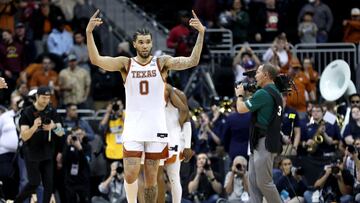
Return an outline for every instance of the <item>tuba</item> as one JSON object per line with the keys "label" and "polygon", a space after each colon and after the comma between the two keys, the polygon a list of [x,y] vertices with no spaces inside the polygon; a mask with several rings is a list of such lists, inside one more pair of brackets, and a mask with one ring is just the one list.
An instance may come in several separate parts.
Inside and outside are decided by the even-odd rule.
{"label": "tuba", "polygon": [[[320,85],[320,91],[321,95],[325,100],[330,101],[334,101],[338,99],[343,96],[349,96],[356,93],[356,88],[354,84],[351,80],[351,74],[349,66],[344,60],[336,60],[327,65],[321,76],[320,82],[319,87]],[[351,110],[348,107],[344,118],[338,118],[338,121],[341,126],[341,132],[342,134],[349,120]]]}
{"label": "tuba", "polygon": [[323,120],[322,119],[319,123],[319,125],[316,132],[313,137],[313,141],[314,141],[312,145],[308,145],[307,150],[307,152],[311,154],[315,153],[319,144],[323,143],[324,139],[324,135],[323,134],[322,129],[325,125],[325,121]]}

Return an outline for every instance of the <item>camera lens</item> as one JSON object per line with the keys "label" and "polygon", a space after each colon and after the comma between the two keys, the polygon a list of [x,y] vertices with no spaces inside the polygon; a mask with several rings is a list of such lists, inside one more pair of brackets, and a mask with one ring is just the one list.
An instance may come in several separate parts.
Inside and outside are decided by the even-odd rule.
{"label": "camera lens", "polygon": [[116,172],[119,174],[121,174],[123,171],[123,167],[119,166],[116,168]]}
{"label": "camera lens", "polygon": [[237,170],[242,170],[242,165],[241,164],[237,164],[236,166]]}
{"label": "camera lens", "polygon": [[77,139],[77,136],[75,135],[74,137],[74,135],[70,138],[74,141],[78,140]]}
{"label": "camera lens", "polygon": [[116,103],[114,103],[112,107],[113,112],[114,111],[118,111],[120,108],[120,106]]}

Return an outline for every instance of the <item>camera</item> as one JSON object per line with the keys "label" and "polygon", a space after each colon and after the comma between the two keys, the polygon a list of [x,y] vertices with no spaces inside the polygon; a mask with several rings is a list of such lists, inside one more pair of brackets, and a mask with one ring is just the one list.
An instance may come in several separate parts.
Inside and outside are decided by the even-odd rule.
{"label": "camera", "polygon": [[244,90],[250,92],[254,93],[257,89],[257,85],[256,82],[246,82],[240,81],[235,83],[235,87],[236,87],[241,84],[243,85]]}
{"label": "camera", "polygon": [[120,163],[116,169],[117,174],[122,174],[124,170],[122,166],[121,167]]}
{"label": "camera", "polygon": [[349,153],[354,154],[356,149],[355,148],[353,145],[348,145],[348,149],[347,147]]}
{"label": "camera", "polygon": [[210,163],[209,165],[208,160],[206,160],[204,167],[203,165],[204,170],[210,170]]}
{"label": "camera", "polygon": [[77,141],[77,139],[78,139],[76,135],[72,135],[71,138],[73,141]]}
{"label": "camera", "polygon": [[39,115],[41,119],[42,124],[47,125],[49,125],[51,122],[51,118],[50,113],[52,112],[52,108],[49,104],[44,110],[39,112]]}
{"label": "camera", "polygon": [[237,170],[242,171],[243,168],[241,164],[239,163],[240,164],[236,164],[235,166]]}
{"label": "camera", "polygon": [[275,78],[274,82],[278,90],[282,93],[286,92],[290,92],[293,87],[294,87],[296,91],[296,88],[294,82],[290,77],[284,74],[280,74]]}
{"label": "camera", "polygon": [[334,164],[331,166],[331,173],[334,175],[338,174],[340,172],[340,168]]}
{"label": "camera", "polygon": [[112,110],[115,112],[117,112],[120,108],[119,104],[116,103],[118,102],[114,102],[112,106]]}

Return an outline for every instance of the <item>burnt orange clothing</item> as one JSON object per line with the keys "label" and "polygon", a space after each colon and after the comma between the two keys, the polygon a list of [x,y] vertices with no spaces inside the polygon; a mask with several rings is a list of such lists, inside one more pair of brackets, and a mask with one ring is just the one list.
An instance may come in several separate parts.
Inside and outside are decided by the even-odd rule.
{"label": "burnt orange clothing", "polygon": [[343,40],[344,42],[355,43],[359,43],[360,41],[360,21],[358,20],[350,20],[346,22],[348,23],[347,24],[344,28],[344,35]]}
{"label": "burnt orange clothing", "polygon": [[309,92],[313,91],[310,81],[307,77],[304,72],[299,70],[299,71],[293,79],[295,84],[296,88],[297,91],[293,90],[288,94],[287,99],[287,105],[293,108],[299,112],[306,112],[306,104],[305,91]]}
{"label": "burnt orange clothing", "polygon": [[14,15],[12,9],[13,9],[11,4],[1,3],[0,4],[0,11],[4,11],[0,14],[0,29],[6,30],[10,30],[12,34],[13,32],[14,34],[14,30],[15,24]]}
{"label": "burnt orange clothing", "polygon": [[316,93],[316,86],[317,82],[319,79],[319,75],[317,71],[315,71],[313,67],[309,67],[305,73],[305,74],[308,78],[310,81],[311,85],[311,89],[315,91]]}
{"label": "burnt orange clothing", "polygon": [[[42,64],[34,63],[30,64],[19,74],[21,75],[26,74],[26,76],[27,86],[30,87],[30,81],[32,76],[36,71],[41,70],[42,70],[43,67]],[[23,81],[22,77],[19,77],[17,81],[17,84],[19,84],[25,81],[25,78]]]}
{"label": "burnt orange clothing", "polygon": [[[30,88],[32,88],[42,86],[48,86],[51,80],[54,86],[58,86],[59,79],[58,75],[55,71],[51,70],[46,74],[43,70],[37,70],[32,76],[30,82]],[[58,101],[55,94],[51,95],[51,102],[55,108],[58,104]]]}

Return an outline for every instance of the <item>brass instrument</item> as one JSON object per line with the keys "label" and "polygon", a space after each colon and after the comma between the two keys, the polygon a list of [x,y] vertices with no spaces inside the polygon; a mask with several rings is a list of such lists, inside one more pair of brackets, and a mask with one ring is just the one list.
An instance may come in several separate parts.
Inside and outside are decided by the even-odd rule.
{"label": "brass instrument", "polygon": [[232,105],[233,101],[227,97],[223,97],[225,98],[220,102],[219,109],[220,107],[219,111],[222,113],[230,113],[232,110]]}
{"label": "brass instrument", "polygon": [[193,121],[197,121],[199,118],[201,113],[204,112],[202,107],[197,107],[199,108],[192,109],[190,112],[190,116]]}
{"label": "brass instrument", "polygon": [[314,144],[308,145],[307,150],[307,152],[311,154],[315,153],[319,144],[323,143],[324,139],[324,137],[322,129],[325,125],[325,121],[323,120],[322,119],[319,123],[319,125],[316,132],[313,137],[314,138],[312,138],[314,142],[312,143]]}

